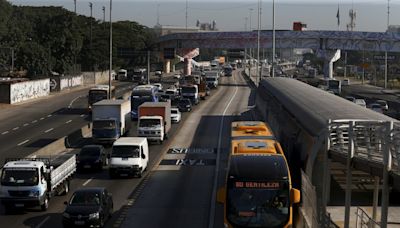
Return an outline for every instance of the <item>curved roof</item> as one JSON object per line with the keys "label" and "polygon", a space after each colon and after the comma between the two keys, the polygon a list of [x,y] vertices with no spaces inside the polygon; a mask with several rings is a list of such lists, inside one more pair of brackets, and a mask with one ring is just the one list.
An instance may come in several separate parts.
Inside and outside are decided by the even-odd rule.
{"label": "curved roof", "polygon": [[285,107],[291,115],[295,117],[298,122],[312,135],[319,135],[327,126],[328,119],[335,120],[341,120],[345,119],[354,120],[396,121],[395,122],[399,121],[390,117],[360,106],[352,102],[294,79],[277,77],[275,78],[268,78],[260,82],[258,92],[262,94],[266,93],[273,96],[279,103]]}

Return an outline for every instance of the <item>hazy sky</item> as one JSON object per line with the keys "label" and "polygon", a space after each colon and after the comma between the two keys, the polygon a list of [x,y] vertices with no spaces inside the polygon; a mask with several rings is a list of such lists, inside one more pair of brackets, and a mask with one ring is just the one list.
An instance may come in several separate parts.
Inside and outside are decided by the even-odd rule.
{"label": "hazy sky", "polygon": [[[382,32],[386,30],[387,18],[387,0],[339,0],[335,1],[327,0],[275,0],[276,26],[277,29],[291,29],[293,21],[300,21],[307,24],[309,30],[336,30],[338,29],[336,16],[339,4],[340,24],[339,30],[345,30],[347,22],[349,24],[349,10],[353,7],[356,12],[356,31],[371,31]],[[223,31],[241,31],[245,29],[245,21],[247,16],[247,29],[249,29],[250,19],[251,16],[251,28],[257,29],[257,1],[253,0],[221,0],[217,1],[205,0],[188,0],[188,26],[195,26],[197,19],[201,22],[211,22],[215,20],[219,29]],[[152,28],[157,22],[157,5],[159,10],[159,24],[166,25],[185,26],[186,5],[184,0],[151,0],[147,1],[141,0],[113,0],[113,20],[133,20]],[[10,2],[16,5],[48,6],[52,5],[57,6],[62,6],[67,9],[73,11],[74,7],[74,0],[10,0]],[[261,24],[263,29],[271,29],[272,11],[272,0],[262,0],[262,20]],[[400,25],[400,0],[390,0],[390,25]],[[99,0],[92,0],[93,4],[93,15],[98,19],[102,19],[103,15],[102,10],[102,6],[106,6],[106,17],[108,21],[109,1]],[[89,0],[77,0],[77,13],[86,15],[90,15]]]}

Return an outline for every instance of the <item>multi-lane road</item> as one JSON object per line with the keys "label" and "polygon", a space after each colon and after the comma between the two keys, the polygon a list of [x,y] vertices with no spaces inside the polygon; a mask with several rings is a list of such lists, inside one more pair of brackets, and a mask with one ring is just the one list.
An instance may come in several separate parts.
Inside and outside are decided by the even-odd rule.
{"label": "multi-lane road", "polygon": [[[195,107],[191,113],[184,113],[181,123],[173,125],[169,140],[162,145],[150,145],[150,167],[142,179],[134,178],[109,179],[107,169],[100,173],[92,173],[76,174],[71,183],[71,192],[66,196],[57,196],[52,199],[48,211],[42,212],[38,209],[30,209],[12,214],[4,214],[4,208],[0,208],[0,222],[7,227],[61,227],[62,213],[65,207],[63,202],[67,200],[74,190],[82,187],[99,186],[107,187],[113,195],[115,212],[111,220],[107,223],[107,227],[129,227],[133,225],[140,227],[205,227],[213,223],[218,227],[222,226],[222,207],[216,204],[214,196],[217,187],[223,185],[224,174],[227,158],[230,123],[232,119],[251,119],[255,117],[250,108],[252,102],[251,89],[238,70],[233,77],[221,77],[221,84],[218,89],[212,91],[212,96]],[[48,143],[80,128],[91,121],[85,110],[87,89],[83,89],[55,95],[49,98],[22,105],[0,113],[0,142],[3,146],[0,158],[26,156]],[[130,134],[135,136],[135,129],[131,129]],[[76,148],[72,153],[76,153],[80,148]],[[188,149],[190,150],[178,150],[178,148]]]}

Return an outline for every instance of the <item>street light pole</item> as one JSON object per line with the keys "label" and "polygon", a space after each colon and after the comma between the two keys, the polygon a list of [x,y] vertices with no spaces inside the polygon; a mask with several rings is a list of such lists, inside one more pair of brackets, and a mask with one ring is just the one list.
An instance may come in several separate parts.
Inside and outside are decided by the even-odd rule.
{"label": "street light pole", "polygon": [[272,13],[272,24],[273,30],[272,35],[273,33],[272,42],[272,69],[271,67],[272,71],[271,77],[275,77],[275,0],[273,0]]}
{"label": "street light pole", "polygon": [[89,2],[90,12],[90,48],[92,51],[92,10],[93,6],[92,2]]}
{"label": "street light pole", "polygon": [[[252,32],[252,28],[251,21],[253,8],[249,8],[249,31]],[[252,49],[250,46],[249,50],[250,60],[250,64],[251,66],[252,53]]]}
{"label": "street light pole", "polygon": [[185,27],[187,33],[188,25],[188,0],[186,0],[186,6],[185,21]]}
{"label": "street light pole", "polygon": [[110,0],[110,11],[109,9],[110,17],[110,41],[109,46],[110,44],[109,51],[109,84],[109,94],[108,98],[111,99],[111,95],[112,79],[112,0]]}
{"label": "street light pole", "polygon": [[105,31],[105,25],[106,27],[105,20],[105,8],[106,10],[105,6],[102,7],[103,13],[103,19],[104,29]]}
{"label": "street light pole", "polygon": [[[260,39],[261,21],[261,0],[258,0],[258,26],[257,43],[257,66],[256,70],[257,74],[256,79],[257,77],[259,78],[258,83],[261,79],[261,72],[262,74],[260,67]],[[257,80],[256,81],[257,83]]]}
{"label": "street light pole", "polygon": [[74,0],[74,12],[76,15],[76,0]]}
{"label": "street light pole", "polygon": [[[388,74],[388,70],[387,51],[385,51],[385,65],[384,82],[384,87],[386,90],[387,86]],[[389,19],[390,13],[389,0],[388,0],[387,9],[387,31],[385,32],[389,32]]]}

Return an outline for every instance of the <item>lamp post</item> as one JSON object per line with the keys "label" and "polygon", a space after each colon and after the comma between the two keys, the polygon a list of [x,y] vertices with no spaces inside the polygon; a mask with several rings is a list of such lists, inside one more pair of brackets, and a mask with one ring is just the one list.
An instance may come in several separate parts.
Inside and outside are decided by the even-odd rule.
{"label": "lamp post", "polygon": [[[249,30],[251,33],[252,29],[251,21],[253,8],[249,8]],[[251,66],[252,53],[252,49],[250,46],[249,50],[250,60],[250,64]]]}
{"label": "lamp post", "polygon": [[90,48],[92,51],[92,10],[93,6],[92,2],[89,2],[90,12]]}
{"label": "lamp post", "polygon": [[74,0],[74,12],[76,15],[76,0]]}
{"label": "lamp post", "polygon": [[186,0],[186,6],[185,21],[185,27],[187,33],[188,25],[188,0]]}
{"label": "lamp post", "polygon": [[272,25],[273,29],[272,36],[273,34],[272,41],[272,68],[271,66],[272,72],[271,77],[275,77],[275,0],[273,0],[272,10]]}
{"label": "lamp post", "polygon": [[110,11],[109,9],[110,17],[110,41],[109,46],[110,44],[109,51],[109,84],[109,95],[108,99],[111,99],[111,95],[112,79],[112,0],[110,0]]}
{"label": "lamp post", "polygon": [[261,79],[261,75],[262,73],[260,67],[260,39],[261,21],[261,0],[258,0],[258,25],[257,42],[257,66],[256,70],[257,74],[256,78],[259,77],[258,83]]}
{"label": "lamp post", "polygon": [[103,18],[104,28],[104,30],[106,25],[105,22],[105,9],[106,9],[104,5],[102,8],[103,14]]}

